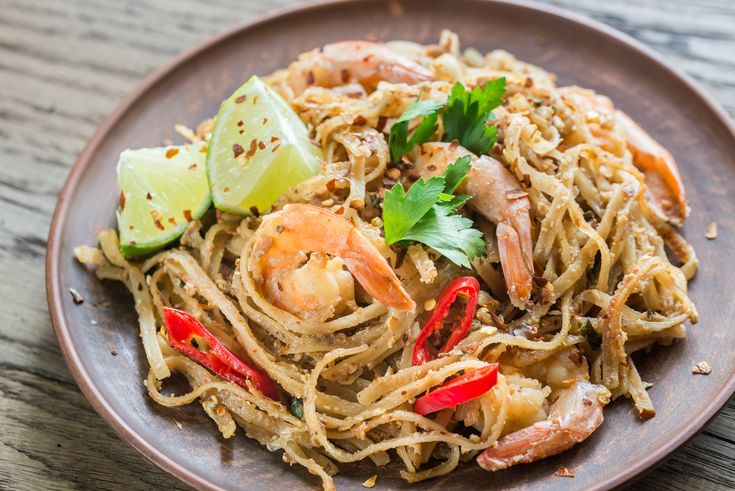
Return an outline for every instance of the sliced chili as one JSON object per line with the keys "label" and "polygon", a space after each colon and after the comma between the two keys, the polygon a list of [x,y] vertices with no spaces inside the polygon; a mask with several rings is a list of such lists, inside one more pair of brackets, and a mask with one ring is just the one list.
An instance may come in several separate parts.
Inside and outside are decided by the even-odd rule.
{"label": "sliced chili", "polygon": [[[235,383],[248,390],[247,379],[262,393],[271,399],[280,400],[279,393],[275,382],[262,372],[237,356],[227,348],[193,316],[186,312],[171,308],[163,308],[163,314],[164,322],[166,326],[169,340],[174,348],[180,352],[196,360],[213,372],[225,379]],[[203,351],[191,345],[191,340],[195,335],[206,340],[210,348],[208,352]]]}
{"label": "sliced chili", "polygon": [[424,415],[465,403],[481,396],[493,388],[497,384],[498,363],[493,363],[481,368],[475,369],[461,376],[446,382],[431,392],[417,399],[414,408],[416,413]]}
{"label": "sliced chili", "polygon": [[412,365],[417,366],[425,363],[431,359],[431,353],[428,342],[431,335],[442,328],[451,306],[459,294],[467,294],[467,299],[464,314],[459,324],[453,329],[444,345],[439,352],[444,353],[452,350],[469,332],[476,310],[479,292],[479,283],[474,277],[467,276],[454,279],[445,289],[439,298],[433,311],[417,338],[412,355]]}

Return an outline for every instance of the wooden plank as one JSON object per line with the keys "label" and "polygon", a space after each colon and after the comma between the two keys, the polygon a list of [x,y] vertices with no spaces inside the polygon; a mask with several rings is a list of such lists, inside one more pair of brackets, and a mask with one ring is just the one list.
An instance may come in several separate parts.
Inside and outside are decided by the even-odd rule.
{"label": "wooden plank", "polygon": [[[299,2],[295,0],[268,0],[247,3],[240,0],[135,0],[126,2],[85,0],[0,0],[0,243],[0,298],[13,300],[0,303],[0,483],[1,489],[183,489],[187,488],[152,465],[113,434],[80,393],[64,365],[47,315],[43,278],[43,259],[47,231],[57,194],[71,164],[98,124],[141,79],[174,55],[216,33],[268,11]],[[547,3],[573,10],[625,31],[650,46],[702,84],[731,114],[735,114],[735,4],[729,0],[628,0],[613,2],[590,0],[552,0]],[[735,489],[735,403],[731,402],[704,432],[670,460],[635,485],[634,489]]]}

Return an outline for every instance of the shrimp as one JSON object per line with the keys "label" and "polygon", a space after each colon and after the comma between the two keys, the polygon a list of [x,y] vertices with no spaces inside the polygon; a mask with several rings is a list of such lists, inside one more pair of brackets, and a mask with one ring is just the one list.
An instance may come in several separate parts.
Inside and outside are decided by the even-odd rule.
{"label": "shrimp", "polygon": [[[254,235],[249,267],[256,281],[261,284],[267,297],[280,307],[305,320],[325,321],[342,302],[354,301],[354,284],[347,277],[351,273],[368,293],[378,301],[398,311],[409,311],[415,309],[415,304],[386,260],[372,243],[348,220],[328,210],[307,204],[288,204],[280,211],[265,216]],[[336,257],[329,261],[315,254],[309,259],[309,252]],[[349,272],[342,270],[343,264]]]}
{"label": "shrimp", "polygon": [[575,87],[567,87],[560,90],[568,101],[577,109],[584,112],[587,120],[601,119],[601,127],[593,126],[592,134],[597,139],[596,143],[608,151],[613,151],[615,135],[603,127],[611,127],[621,133],[633,158],[633,162],[644,174],[650,201],[661,214],[673,223],[680,226],[689,213],[685,191],[676,162],[672,155],[656,141],[625,113],[615,109],[609,99],[592,91]]}
{"label": "shrimp", "polygon": [[653,198],[654,202],[671,222],[680,226],[688,215],[689,211],[686,195],[676,162],[671,154],[657,142],[623,111],[616,111],[616,118],[626,135],[628,147],[633,156],[634,162],[644,174],[648,190]]}
{"label": "shrimp", "polygon": [[504,469],[516,464],[533,462],[563,452],[589,437],[603,422],[603,409],[609,398],[609,392],[602,386],[590,383],[587,364],[579,351],[570,349],[558,353],[546,361],[538,363],[536,367],[530,367],[530,372],[536,372],[531,376],[536,377],[541,367],[547,383],[554,391],[557,398],[550,408],[548,418],[506,435],[478,456],[477,461],[484,470],[493,471]]}
{"label": "shrimp", "polygon": [[529,214],[530,204],[516,177],[498,161],[488,156],[477,157],[456,143],[442,143],[434,142],[420,145],[411,153],[410,157],[420,175],[428,176],[441,174],[448,164],[465,155],[471,155],[473,159],[472,167],[467,178],[462,185],[464,192],[473,198],[469,203],[478,213],[497,225],[496,232],[500,259],[510,300],[517,307],[524,308],[528,305],[532,287],[533,273],[533,248],[532,227]]}
{"label": "shrimp", "polygon": [[385,44],[367,41],[344,41],[326,45],[320,51],[316,50],[302,54],[289,68],[288,83],[296,94],[300,94],[310,86],[333,87],[355,82],[363,84],[374,84],[382,80],[395,83],[417,84],[435,79],[431,71],[409,58],[394,51]]}

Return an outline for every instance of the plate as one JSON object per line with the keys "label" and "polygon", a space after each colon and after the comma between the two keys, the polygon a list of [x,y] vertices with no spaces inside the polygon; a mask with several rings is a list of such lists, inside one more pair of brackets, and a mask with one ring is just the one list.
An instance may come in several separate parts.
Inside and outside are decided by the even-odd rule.
{"label": "plate", "polygon": [[[354,38],[409,39],[424,43],[436,42],[442,27],[459,33],[464,46],[473,46],[484,52],[499,47],[557,74],[559,84],[578,84],[608,95],[673,153],[680,165],[693,211],[683,231],[700,255],[701,267],[690,288],[702,319],[685,341],[653,352],[640,367],[644,379],[655,384],[649,392],[659,413],[651,421],[640,423],[629,401],[619,401],[605,411],[605,423],[588,440],[558,457],[492,474],[468,463],[447,476],[420,484],[419,489],[457,489],[483,487],[540,490],[569,486],[580,489],[608,489],[630,482],[672,453],[704,426],[726,402],[735,388],[735,331],[732,327],[735,281],[733,219],[735,208],[735,133],[727,115],[689,79],[639,43],[603,25],[552,8],[517,2],[466,0],[405,0],[401,1],[359,0],[331,2],[290,10],[252,22],[202,44],[153,74],[106,119],[79,156],[61,193],[50,230],[46,270],[49,307],[56,333],[68,366],[84,394],[121,437],[163,469],[199,489],[253,489],[317,487],[318,480],[299,467],[283,464],[280,453],[272,453],[240,434],[225,442],[198,405],[175,409],[160,407],[150,401],[141,383],[147,372],[131,298],[119,285],[100,281],[73,260],[73,246],[94,243],[97,231],[113,225],[116,200],[115,166],[119,152],[128,147],[158,146],[166,139],[177,139],[172,127],[178,122],[192,126],[217,112],[220,102],[253,73],[264,75],[285,66],[302,51],[334,41]],[[361,489],[359,484],[376,471],[372,464],[344,465],[336,481],[339,489]],[[394,465],[379,471],[380,488],[407,488]],[[710,376],[692,375],[692,365],[706,359],[714,368]],[[719,222],[719,235],[715,241],[705,240],[705,230],[711,220]],[[552,476],[561,465],[574,470],[574,480]],[[67,288],[75,288],[87,301],[74,305]]]}

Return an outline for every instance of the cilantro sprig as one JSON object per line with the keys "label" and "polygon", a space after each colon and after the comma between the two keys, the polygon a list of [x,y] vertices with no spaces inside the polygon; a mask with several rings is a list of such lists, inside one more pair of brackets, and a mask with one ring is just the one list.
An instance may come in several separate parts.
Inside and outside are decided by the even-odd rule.
{"label": "cilantro sprig", "polygon": [[442,116],[444,128],[444,141],[458,140],[463,147],[477,155],[489,154],[496,140],[497,130],[496,125],[488,125],[494,118],[492,110],[501,105],[503,101],[502,96],[505,90],[505,78],[501,77],[486,83],[484,87],[476,87],[469,93],[461,83],[457,82],[453,87]]}
{"label": "cilantro sprig", "polygon": [[470,260],[485,253],[485,244],[480,231],[472,228],[473,221],[455,213],[471,198],[466,195],[452,195],[470,170],[470,155],[461,158],[448,166],[442,175],[416,181],[406,192],[400,183],[395,184],[384,196],[383,209],[383,218],[386,244],[394,244],[407,245],[415,241],[426,245],[443,255],[459,266],[470,268]]}
{"label": "cilantro sprig", "polygon": [[[391,126],[389,141],[390,156],[393,162],[398,162],[403,154],[410,152],[415,145],[428,142],[438,129],[437,122],[440,112],[444,129],[443,140],[448,141],[458,140],[463,147],[477,155],[489,154],[496,140],[497,130],[496,126],[487,124],[495,118],[491,111],[503,103],[502,97],[505,90],[505,78],[501,77],[469,91],[459,82],[455,83],[445,104],[429,100],[413,102]],[[408,131],[410,121],[419,117],[424,117],[409,138]]]}
{"label": "cilantro sprig", "polygon": [[[410,151],[415,145],[428,141],[438,128],[437,120],[438,118],[438,110],[444,105],[440,102],[429,100],[415,102],[405,110],[403,114],[392,124],[390,132],[389,143],[390,154],[392,162],[398,162],[402,155]],[[408,129],[410,121],[421,116],[425,117],[415,129],[412,135],[408,138]]]}

